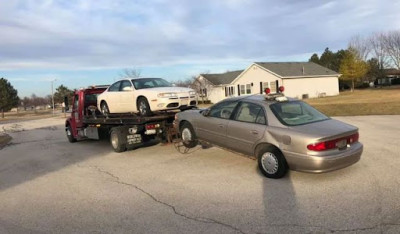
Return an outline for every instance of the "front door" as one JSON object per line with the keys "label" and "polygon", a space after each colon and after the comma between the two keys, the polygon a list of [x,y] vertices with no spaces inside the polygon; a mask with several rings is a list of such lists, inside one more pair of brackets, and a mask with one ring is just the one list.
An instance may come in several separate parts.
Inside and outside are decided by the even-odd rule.
{"label": "front door", "polygon": [[226,146],[228,142],[226,138],[227,126],[230,118],[237,104],[237,101],[228,101],[217,104],[211,108],[207,116],[202,116],[197,120],[196,129],[197,136],[201,139],[203,139],[211,143],[214,143],[221,146]]}
{"label": "front door", "polygon": [[228,147],[235,150],[249,155],[253,155],[253,150],[256,143],[263,137],[266,130],[266,120],[264,111],[262,107],[256,104],[252,103],[242,102],[238,108],[236,113],[232,120],[228,122],[227,131],[227,138],[230,143]]}
{"label": "front door", "polygon": [[132,83],[128,80],[125,80],[121,81],[121,84],[119,92],[119,98],[120,98],[119,102],[120,108],[120,112],[126,112],[124,113],[131,112],[136,112],[136,110],[134,108],[136,107],[135,102],[134,93]]}

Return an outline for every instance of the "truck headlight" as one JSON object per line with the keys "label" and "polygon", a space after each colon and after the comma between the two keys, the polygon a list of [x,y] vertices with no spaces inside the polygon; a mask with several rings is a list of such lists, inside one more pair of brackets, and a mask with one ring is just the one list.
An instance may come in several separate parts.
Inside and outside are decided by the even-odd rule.
{"label": "truck headlight", "polygon": [[166,98],[177,97],[177,93],[159,93],[157,96],[161,98]]}
{"label": "truck headlight", "polygon": [[195,91],[191,91],[190,90],[189,95],[192,96],[196,95],[196,92]]}

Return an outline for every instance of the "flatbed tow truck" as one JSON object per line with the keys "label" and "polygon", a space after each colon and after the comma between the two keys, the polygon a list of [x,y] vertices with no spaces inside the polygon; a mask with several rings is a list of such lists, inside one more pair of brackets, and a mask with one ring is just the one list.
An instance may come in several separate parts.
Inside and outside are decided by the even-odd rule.
{"label": "flatbed tow truck", "polygon": [[[166,111],[156,113],[152,116],[147,117],[138,115],[133,113],[121,114],[111,114],[104,116],[97,108],[97,96],[106,90],[108,86],[94,86],[86,89],[82,89],[75,91],[72,100],[72,105],[71,116],[67,118],[65,125],[65,129],[68,140],[72,143],[82,140],[89,139],[94,139],[98,140],[102,137],[109,137],[112,148],[117,152],[122,152],[129,148],[135,148],[150,140],[155,139],[165,141],[175,133],[173,126],[173,122],[175,117],[176,111]],[[68,106],[68,100],[65,99],[66,106]]]}

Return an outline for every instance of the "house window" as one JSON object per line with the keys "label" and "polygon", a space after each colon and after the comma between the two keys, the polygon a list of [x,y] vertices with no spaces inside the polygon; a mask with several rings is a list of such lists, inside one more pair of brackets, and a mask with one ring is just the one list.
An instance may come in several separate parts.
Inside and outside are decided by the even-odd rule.
{"label": "house window", "polygon": [[228,95],[228,87],[225,87],[225,97],[229,96]]}
{"label": "house window", "polygon": [[246,94],[251,94],[251,84],[246,84]]}
{"label": "house window", "polygon": [[233,85],[231,88],[230,86],[231,92],[231,96],[234,96],[235,94],[235,90]]}
{"label": "house window", "polygon": [[246,85],[240,85],[240,93],[242,94],[246,94],[246,92],[244,91],[246,91],[245,86]]}
{"label": "house window", "polygon": [[203,97],[207,97],[207,89],[206,88],[202,88],[201,90],[200,88],[200,96]]}
{"label": "house window", "polygon": [[270,81],[270,87],[271,93],[276,93],[277,92],[276,81],[272,81],[271,83]]}

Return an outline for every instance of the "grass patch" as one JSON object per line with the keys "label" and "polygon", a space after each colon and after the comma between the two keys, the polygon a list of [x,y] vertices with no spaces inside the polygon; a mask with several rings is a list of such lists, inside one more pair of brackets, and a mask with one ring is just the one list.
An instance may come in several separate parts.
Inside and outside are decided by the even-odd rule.
{"label": "grass patch", "polygon": [[362,90],[356,90],[353,92],[348,91],[340,93],[339,96],[312,99],[303,100],[306,102],[315,107],[315,108],[329,116],[344,116],[367,115],[400,115],[400,86],[394,86],[387,88],[378,88]]}

